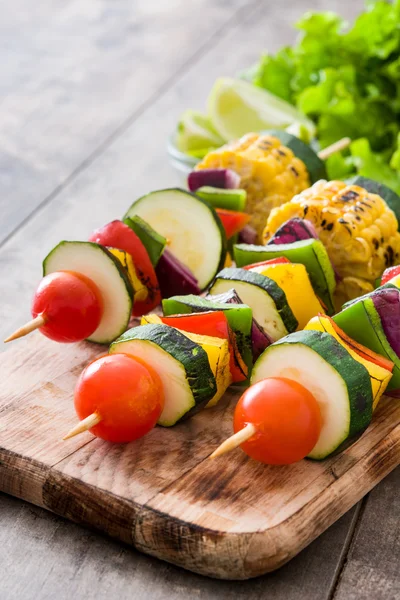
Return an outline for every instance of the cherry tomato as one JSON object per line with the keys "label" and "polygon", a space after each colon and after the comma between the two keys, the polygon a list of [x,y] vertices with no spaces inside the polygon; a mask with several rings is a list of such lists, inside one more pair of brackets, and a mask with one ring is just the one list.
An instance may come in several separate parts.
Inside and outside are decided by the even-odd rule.
{"label": "cherry tomato", "polygon": [[250,220],[250,215],[246,213],[218,208],[215,208],[216,211],[221,221],[224,228],[226,234],[226,238],[229,239],[241,231]]}
{"label": "cherry tomato", "polygon": [[245,453],[256,460],[272,465],[290,464],[299,461],[309,454],[318,440],[322,426],[319,406],[315,398],[305,387],[294,381],[284,378],[268,378],[253,385],[242,395],[236,407],[234,415],[234,429],[235,433],[251,423],[256,427],[257,431],[248,441],[244,442],[241,446]]}
{"label": "cherry tomato", "polygon": [[162,383],[158,375],[152,367],[137,359],[125,354],[114,354],[101,357],[95,360],[84,369],[76,385],[74,396],[75,410],[81,420],[96,412],[102,419],[100,423],[90,429],[94,435],[108,441],[123,443],[132,441],[141,437],[150,431],[155,425],[162,412],[164,404],[164,396]]}
{"label": "cherry tomato", "polygon": [[380,285],[384,285],[384,284],[389,282],[390,280],[399,275],[400,275],[400,265],[396,265],[398,266],[393,266],[386,269],[383,274],[381,280]]}
{"label": "cherry tomato", "polygon": [[55,341],[64,343],[82,341],[91,335],[99,326],[103,312],[103,303],[101,294],[94,282],[82,274],[68,271],[58,271],[44,277],[37,288],[32,302],[31,313],[34,318],[41,314],[45,319],[45,325],[40,328],[42,334]]}
{"label": "cherry tomato", "polygon": [[104,246],[109,246],[123,250],[131,255],[139,280],[147,287],[148,295],[146,299],[142,300],[135,300],[133,311],[133,315],[140,316],[149,312],[155,308],[161,301],[161,295],[155,271],[147,251],[139,238],[129,226],[118,220],[109,223],[103,227],[93,232],[88,241],[95,242]]}

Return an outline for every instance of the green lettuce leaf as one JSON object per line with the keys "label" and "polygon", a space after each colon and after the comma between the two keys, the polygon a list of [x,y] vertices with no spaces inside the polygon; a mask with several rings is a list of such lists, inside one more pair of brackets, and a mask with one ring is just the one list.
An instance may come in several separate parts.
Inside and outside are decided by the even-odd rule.
{"label": "green lettuce leaf", "polygon": [[372,177],[372,173],[384,179],[390,187],[397,188],[400,163],[400,0],[393,1],[376,0],[367,2],[365,10],[350,27],[340,16],[331,12],[319,13],[307,12],[297,24],[300,34],[295,46],[282,48],[275,55],[264,53],[249,78],[253,83],[270,91],[294,104],[317,124],[318,143],[322,148],[347,135],[355,141],[351,151],[329,159],[327,164],[329,176],[346,176],[352,170]]}
{"label": "green lettuce leaf", "polygon": [[385,184],[400,195],[400,174],[391,168],[385,155],[372,152],[368,140],[364,138],[355,141],[350,145],[351,156],[351,160],[355,167],[358,174]]}

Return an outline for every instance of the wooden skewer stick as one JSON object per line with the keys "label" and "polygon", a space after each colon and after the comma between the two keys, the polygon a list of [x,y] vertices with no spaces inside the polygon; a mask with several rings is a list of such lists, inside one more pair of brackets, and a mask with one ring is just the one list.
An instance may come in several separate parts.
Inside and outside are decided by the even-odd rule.
{"label": "wooden skewer stick", "polygon": [[71,438],[90,429],[101,422],[102,417],[96,412],[87,417],[81,421],[71,430],[63,437],[63,441]]}
{"label": "wooden skewer stick", "polygon": [[226,440],[211,454],[209,458],[215,458],[224,454],[236,448],[249,439],[255,434],[257,430],[255,426],[251,422],[242,429],[230,437]]}
{"label": "wooden skewer stick", "polygon": [[46,322],[44,315],[39,315],[18,329],[4,340],[4,343],[6,343],[24,336],[39,328],[43,326]]}
{"label": "wooden skewer stick", "polygon": [[318,153],[318,157],[322,160],[326,159],[333,154],[342,150],[348,147],[351,142],[351,138],[345,137],[325,148]]}

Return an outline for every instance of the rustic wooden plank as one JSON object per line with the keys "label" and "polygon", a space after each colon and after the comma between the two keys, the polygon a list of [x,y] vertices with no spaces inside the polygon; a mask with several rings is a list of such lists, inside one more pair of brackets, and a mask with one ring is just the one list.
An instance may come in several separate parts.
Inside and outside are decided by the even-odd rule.
{"label": "rustic wooden plank", "polygon": [[352,510],[292,561],[276,573],[247,582],[232,582],[211,580],[143,555],[128,547],[70,523],[50,513],[0,494],[1,515],[0,524],[0,557],[2,568],[2,575],[0,579],[0,597],[4,600],[68,600],[72,597],[80,599],[95,600],[117,597],[123,599],[134,596],[135,600],[180,600],[191,598],[206,600],[238,598],[238,600],[261,600],[267,596],[270,600],[292,599],[301,600],[324,600],[330,585],[332,574],[326,556],[339,556],[346,532],[354,515]]}
{"label": "rustic wooden plank", "polygon": [[[300,463],[276,472],[249,461],[240,454],[214,469],[207,461],[200,464],[148,502],[137,520],[136,546],[157,556],[178,563],[183,555],[186,567],[206,574],[210,570],[218,575],[244,578],[254,576],[283,564],[293,556],[292,542],[296,539],[296,548],[303,547],[313,539],[317,530],[332,523],[348,509],[392,469],[398,464],[399,407],[391,401],[383,403],[372,426],[362,438],[348,450],[320,464]],[[221,539],[221,531],[227,531],[225,537]],[[211,530],[205,535],[203,527]],[[216,570],[216,560],[219,564],[220,571]],[[163,537],[167,528],[167,540]]]}
{"label": "rustic wooden plank", "polygon": [[[232,412],[242,390],[231,389],[217,405],[172,428],[156,428],[143,438],[131,444],[116,445],[92,438],[89,432],[63,443],[62,436],[76,420],[72,402],[73,391],[81,365],[54,378],[47,373],[34,390],[24,378],[10,389],[6,374],[12,364],[20,362],[20,355],[25,356],[26,341],[2,354],[0,365],[0,490],[20,497],[79,523],[98,529],[145,552],[196,572],[224,579],[247,579],[276,569],[292,558],[340,517],[400,462],[400,404],[388,398],[381,401],[372,424],[358,441],[340,454],[322,462],[304,461],[284,467],[266,466],[251,460],[239,451],[215,461],[208,460],[209,453],[232,432]],[[42,354],[47,352],[49,363],[60,364],[63,348],[49,342],[53,355],[45,347],[35,355],[38,372],[43,364]],[[88,345],[81,345],[82,359],[87,359]]]}
{"label": "rustic wooden plank", "polygon": [[177,0],[171,2],[138,0],[134,2],[98,0],[70,0],[60,3],[44,0],[32,3],[25,0],[16,0],[11,11],[6,0],[0,2],[1,15],[0,34],[2,53],[2,77],[0,83],[2,106],[0,117],[0,208],[2,216],[0,242],[47,197],[75,171],[93,158],[118,130],[139,115],[146,105],[168,86],[180,70],[189,64],[197,52],[202,52],[217,33],[235,17],[237,10],[248,4],[248,11],[258,1],[232,0],[228,5],[222,0],[203,0],[195,3]]}
{"label": "rustic wooden plank", "polygon": [[400,469],[398,468],[370,493],[357,526],[357,530],[334,596],[334,600],[355,600],[359,598],[373,598],[377,600],[397,600],[400,596],[399,560],[400,552],[400,500],[399,496],[400,476]]}

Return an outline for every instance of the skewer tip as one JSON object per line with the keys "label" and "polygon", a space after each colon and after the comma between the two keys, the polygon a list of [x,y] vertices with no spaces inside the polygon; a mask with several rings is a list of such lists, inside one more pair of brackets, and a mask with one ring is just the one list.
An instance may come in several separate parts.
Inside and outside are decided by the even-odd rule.
{"label": "skewer tip", "polygon": [[252,423],[248,423],[245,427],[230,437],[221,444],[208,458],[212,459],[216,458],[236,448],[249,439],[256,433],[257,429]]}
{"label": "skewer tip", "polygon": [[64,441],[74,437],[79,434],[89,430],[96,425],[101,422],[102,418],[99,414],[95,412],[87,417],[81,421],[62,438]]}
{"label": "skewer tip", "polygon": [[24,336],[43,326],[46,321],[44,315],[39,315],[27,323],[18,329],[4,340],[4,344],[14,340]]}
{"label": "skewer tip", "polygon": [[325,148],[318,153],[318,157],[322,160],[326,159],[333,154],[342,150],[346,148],[350,145],[352,140],[348,136],[341,139]]}

